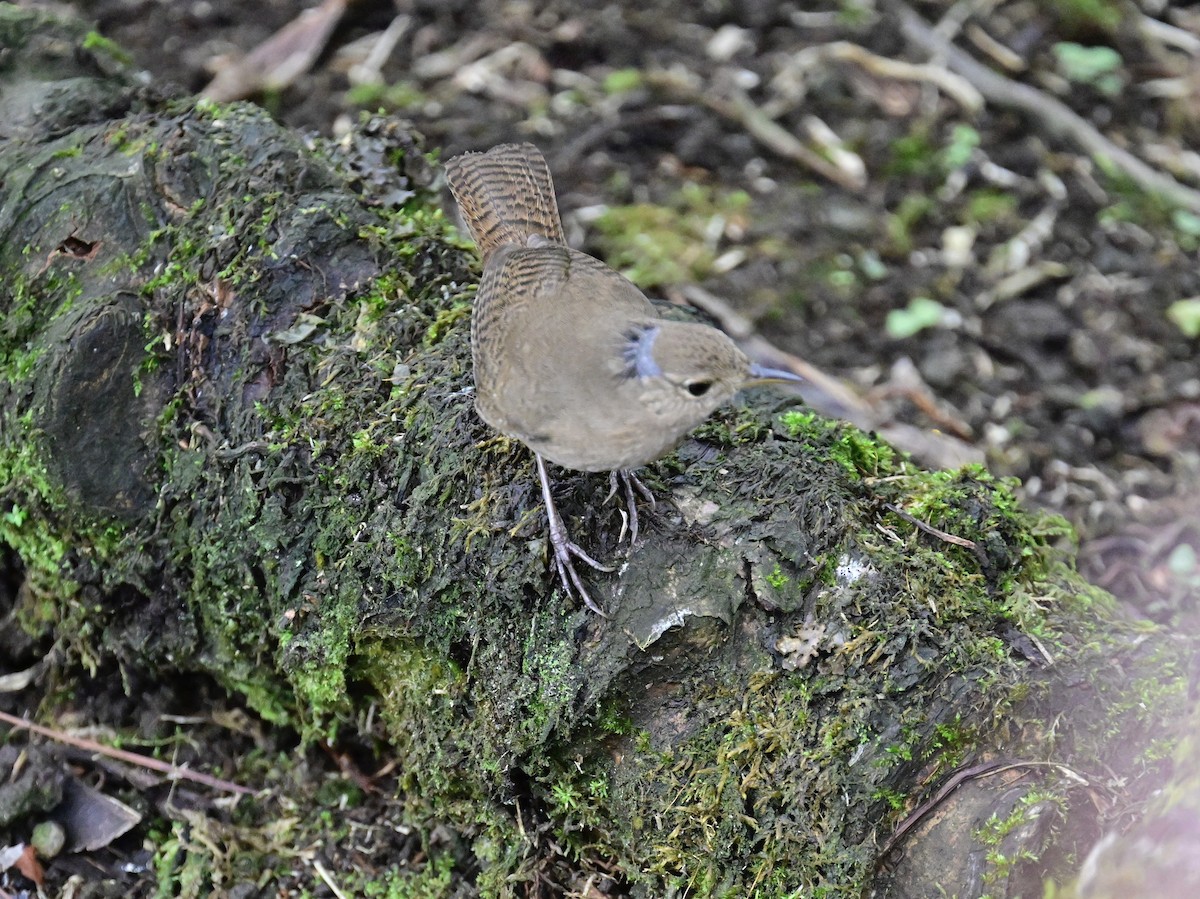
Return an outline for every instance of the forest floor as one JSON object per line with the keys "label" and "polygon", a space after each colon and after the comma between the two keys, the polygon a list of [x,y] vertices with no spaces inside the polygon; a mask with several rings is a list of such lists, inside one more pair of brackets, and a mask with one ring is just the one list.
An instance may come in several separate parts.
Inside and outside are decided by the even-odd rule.
{"label": "forest floor", "polygon": [[[337,136],[366,109],[406,118],[442,158],[512,140],[534,141],[550,160],[570,242],[626,271],[653,296],[697,304],[770,362],[813,367],[812,405],[880,432],[928,466],[977,461],[1020,481],[1027,502],[1065,516],[1078,530],[1081,570],[1140,614],[1177,627],[1196,627],[1200,614],[1200,152],[1200,12],[1163,3],[971,1],[906,5],[882,0],[827,2],[620,0],[599,5],[511,0],[327,3],[298,42],[313,49],[313,63],[288,84],[263,90],[251,71],[228,68],[310,5],[292,0],[80,0],[59,5],[91,20],[155,79],[198,92],[224,64],[222,91],[245,93],[294,128]],[[397,822],[391,838],[362,853],[409,853],[414,870],[429,870],[431,855],[447,859],[441,895],[472,895],[470,853],[448,832],[426,844],[403,832],[402,815],[371,794],[349,816]],[[619,880],[581,882],[560,858],[546,867],[543,895],[624,896]],[[261,892],[245,881],[243,895],[287,895],[308,885],[312,895],[332,895],[306,870]],[[304,764],[345,777],[347,760],[310,754]]]}

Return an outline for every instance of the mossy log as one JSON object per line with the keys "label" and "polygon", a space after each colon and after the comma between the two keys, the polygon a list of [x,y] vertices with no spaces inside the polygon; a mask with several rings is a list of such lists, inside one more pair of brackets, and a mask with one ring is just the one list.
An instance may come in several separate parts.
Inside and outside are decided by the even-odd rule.
{"label": "mossy log", "polygon": [[[479,858],[484,895],[520,894],[539,832],[647,896],[1041,895],[1043,876],[1065,882],[1104,826],[1098,804],[1138,801],[1163,783],[1186,710],[1193,640],[1121,618],[1109,599],[1074,576],[1060,523],[1023,511],[1007,486],[978,469],[925,473],[867,435],[807,413],[799,401],[761,393],[719,414],[646,475],[660,497],[636,548],[623,545],[606,478],[558,471],[559,502],[578,540],[621,568],[588,581],[611,618],[597,618],[556,587],[530,453],[488,432],[472,410],[468,317],[478,264],[441,213],[434,166],[403,127],[376,119],[336,146],[297,138],[256,108],[165,99],[137,82],[106,46],[78,26],[2,5],[0,205],[0,539],[19,553],[28,583],[12,616],[31,634],[53,630],[76,657],[153,670],[207,671],[267,718],[315,736],[350,727],[376,702],[406,789],[429,819],[453,821]],[[975,770],[918,822],[886,847],[897,822],[959,772]]]}

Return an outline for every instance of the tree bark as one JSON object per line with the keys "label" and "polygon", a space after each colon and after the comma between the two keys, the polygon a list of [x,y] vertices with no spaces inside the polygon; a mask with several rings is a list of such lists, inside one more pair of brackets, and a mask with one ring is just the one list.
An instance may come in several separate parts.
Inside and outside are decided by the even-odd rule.
{"label": "tree bark", "polygon": [[[1138,802],[1165,782],[1170,747],[1184,730],[1194,639],[1123,619],[1108,598],[1076,578],[1063,526],[1020,508],[1010,488],[979,469],[924,473],[867,435],[807,414],[797,400],[764,394],[720,413],[647,475],[659,498],[637,547],[624,545],[605,477],[556,471],[560,505],[578,542],[621,568],[588,580],[610,619],[593,616],[556,588],[530,452],[489,432],[473,412],[468,329],[476,263],[440,213],[435,169],[400,124],[374,119],[338,147],[293,136],[253,106],[200,104],[148,90],[77,25],[0,6],[9,63],[0,80],[1,144],[0,538],[19,553],[30,585],[14,614],[32,631],[55,629],[78,657],[213,674],[269,719],[315,736],[349,724],[371,702],[378,703],[408,785],[475,842],[484,893],[506,895],[531,820],[587,864],[621,871],[638,895],[1017,896],[1040,894],[1044,877],[1064,883],[1109,821],[1097,806]],[[888,846],[895,826],[958,772],[991,762],[936,802]]]}

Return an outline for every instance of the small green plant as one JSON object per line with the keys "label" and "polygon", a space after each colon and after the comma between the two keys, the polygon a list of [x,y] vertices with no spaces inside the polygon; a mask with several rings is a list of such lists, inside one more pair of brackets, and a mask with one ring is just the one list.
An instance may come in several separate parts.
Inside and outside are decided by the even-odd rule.
{"label": "small green plant", "polygon": [[691,182],[684,184],[667,205],[645,203],[610,207],[595,222],[604,258],[640,287],[647,288],[659,285],[703,280],[720,269],[721,245],[730,224],[743,218],[750,203],[750,196],[743,191],[721,192],[709,186]]}
{"label": "small green plant", "polygon": [[941,150],[940,161],[944,170],[948,173],[957,170],[968,163],[974,151],[982,141],[979,132],[969,125],[959,124],[952,129],[950,143]]}
{"label": "small green plant", "polygon": [[642,72],[634,68],[624,68],[615,70],[607,74],[602,83],[602,87],[605,93],[611,95],[625,93],[635,90],[643,84]]}
{"label": "small green plant", "polygon": [[889,175],[898,176],[919,174],[927,170],[930,162],[936,155],[936,149],[927,127],[919,127],[914,131],[898,138],[891,143],[891,159],[886,170]]}
{"label": "small green plant", "polygon": [[1194,252],[1200,244],[1200,215],[1185,209],[1177,208],[1170,213],[1171,224],[1176,233],[1176,239],[1182,249],[1187,252]]}
{"label": "small green plant", "polygon": [[3,516],[4,522],[13,526],[18,529],[23,525],[28,516],[28,512],[18,504],[14,504]]}
{"label": "small green plant", "polygon": [[1188,338],[1200,337],[1200,297],[1193,297],[1176,301],[1169,306],[1166,312],[1167,316],[1180,330]]}
{"label": "small green plant", "polygon": [[940,303],[927,297],[919,296],[911,299],[906,308],[891,310],[886,317],[885,328],[888,335],[896,339],[904,339],[943,322],[947,312],[946,308]]}
{"label": "small green plant", "polygon": [[921,127],[893,142],[889,173],[895,175],[933,176],[939,173],[945,175],[961,168],[968,163],[981,141],[980,133],[970,125],[958,124],[951,129],[948,141],[939,148],[937,139],[928,128]]}
{"label": "small green plant", "polygon": [[391,84],[362,83],[354,86],[347,91],[346,99],[349,104],[360,109],[371,110],[398,110],[420,108],[429,98],[420,88],[410,81],[402,80]]}
{"label": "small green plant", "polygon": [[1086,46],[1068,41],[1055,44],[1053,49],[1059,73],[1072,82],[1089,85],[1106,96],[1113,97],[1119,95],[1125,86],[1126,78],[1122,70],[1124,63],[1119,53],[1109,46]]}
{"label": "small green plant", "polygon": [[993,814],[973,835],[985,849],[989,870],[984,873],[984,884],[1002,884],[1011,876],[1014,868],[1024,862],[1036,862],[1038,857],[1032,848],[1018,848],[1015,853],[1008,855],[1003,851],[1005,842],[1011,834],[1037,817],[1048,814],[1062,816],[1064,798],[1048,789],[1033,789],[1019,799],[1007,816],[1003,818]]}
{"label": "small green plant", "polygon": [[781,589],[789,583],[790,579],[781,569],[780,565],[776,562],[771,572],[765,578],[768,584],[777,590]]}
{"label": "small green plant", "polygon": [[983,189],[972,192],[968,197],[967,214],[969,221],[984,224],[997,221],[1008,221],[1013,219],[1017,211],[1017,199],[1013,194],[994,189]]}
{"label": "small green plant", "polygon": [[900,811],[905,808],[907,800],[904,794],[889,788],[881,788],[872,795],[872,799],[885,801],[892,810],[896,811]]}
{"label": "small green plant", "polygon": [[1124,11],[1120,4],[1114,0],[1051,0],[1047,5],[1047,10],[1057,17],[1065,28],[1072,31],[1114,33],[1124,17]]}
{"label": "small green plant", "polygon": [[551,799],[556,808],[563,812],[575,810],[580,806],[581,795],[573,783],[561,781],[551,786]]}
{"label": "small green plant", "polygon": [[89,31],[83,41],[83,48],[93,53],[105,55],[125,65],[132,65],[133,61],[129,54],[113,41],[94,31]]}
{"label": "small green plant", "polygon": [[914,243],[913,232],[936,206],[934,199],[923,193],[910,193],[902,199],[895,211],[889,214],[886,221],[886,226],[892,251],[899,255],[907,254],[912,250]]}

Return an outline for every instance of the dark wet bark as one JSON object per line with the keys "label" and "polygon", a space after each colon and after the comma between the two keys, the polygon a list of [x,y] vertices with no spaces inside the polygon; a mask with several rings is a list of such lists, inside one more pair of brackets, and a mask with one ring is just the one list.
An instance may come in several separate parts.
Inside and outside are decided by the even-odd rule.
{"label": "dark wet bark", "polygon": [[[362,126],[340,151],[308,145],[251,106],[201,107],[148,90],[71,27],[5,8],[3,94],[0,332],[0,536],[20,553],[31,585],[18,612],[29,627],[58,628],[71,650],[145,668],[211,672],[268,718],[317,731],[376,702],[409,787],[482,847],[532,832],[531,819],[584,860],[612,860],[643,895],[860,894],[1036,895],[1047,870],[1062,881],[1107,825],[1097,808],[1139,800],[1165,780],[1169,744],[1181,730],[1194,640],[1123,622],[1109,602],[1074,578],[1057,528],[1016,506],[1008,487],[975,470],[939,476],[915,470],[865,435],[808,417],[797,403],[766,395],[720,414],[647,475],[660,499],[637,548],[623,546],[604,477],[559,472],[560,504],[579,542],[622,567],[589,583],[612,617],[604,622],[555,590],[529,452],[493,437],[472,412],[468,339],[471,257],[443,228],[431,168],[412,137],[393,122]],[[881,857],[889,832],[956,771],[994,760],[1013,764],[965,779]],[[494,870],[518,869],[521,858],[502,855]],[[914,526],[914,517],[972,545]]]}

